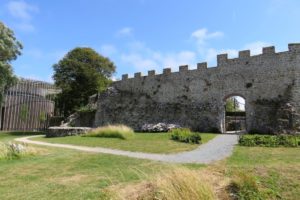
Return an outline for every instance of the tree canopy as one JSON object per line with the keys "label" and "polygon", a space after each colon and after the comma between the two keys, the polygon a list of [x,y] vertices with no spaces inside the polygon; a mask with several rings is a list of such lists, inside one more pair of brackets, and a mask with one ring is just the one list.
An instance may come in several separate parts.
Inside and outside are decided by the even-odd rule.
{"label": "tree canopy", "polygon": [[239,102],[237,102],[239,101],[234,98],[236,97],[232,97],[226,100],[226,111],[229,112],[236,112],[241,111]]}
{"label": "tree canopy", "polygon": [[100,55],[97,52],[90,48],[76,48],[67,53],[67,54],[63,59],[53,66],[54,70],[54,78],[56,86],[62,89],[62,93],[58,95],[57,100],[57,106],[59,110],[63,112],[64,116],[67,116],[75,111],[80,107],[86,105],[88,101],[89,96],[102,91],[106,89],[111,82],[110,78],[115,71],[115,67],[114,63],[107,58]]}
{"label": "tree canopy", "polygon": [[4,91],[8,89],[16,80],[16,77],[14,76],[12,67],[10,63],[12,61],[16,59],[21,53],[22,46],[20,42],[15,38],[14,33],[12,30],[7,27],[1,22],[0,23],[0,75],[1,73],[0,80],[0,103],[1,103],[3,99],[3,95]]}

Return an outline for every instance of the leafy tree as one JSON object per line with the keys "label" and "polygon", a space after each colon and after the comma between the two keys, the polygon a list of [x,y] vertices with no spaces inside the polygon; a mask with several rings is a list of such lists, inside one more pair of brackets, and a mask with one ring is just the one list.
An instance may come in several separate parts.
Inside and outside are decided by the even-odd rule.
{"label": "leafy tree", "polygon": [[0,76],[0,103],[2,102],[3,98],[3,94],[12,84],[16,82],[17,78],[13,75],[13,71],[10,62],[16,59],[21,53],[22,46],[20,42],[16,40],[15,35],[14,37],[14,32],[7,27],[1,22],[0,23]]}
{"label": "leafy tree", "polygon": [[87,105],[89,96],[102,91],[106,89],[111,82],[110,78],[115,71],[115,65],[109,59],[98,54],[97,52],[90,48],[76,48],[67,53],[67,55],[63,59],[53,66],[54,70],[54,75],[53,77],[57,86],[63,90],[57,97],[57,106],[60,111],[62,111],[65,117],[69,115],[77,109],[82,106]]}
{"label": "leafy tree", "polygon": [[235,112],[240,111],[240,107],[239,102],[234,98],[236,97],[232,97],[228,99],[227,98],[226,105],[226,111],[229,112]]}

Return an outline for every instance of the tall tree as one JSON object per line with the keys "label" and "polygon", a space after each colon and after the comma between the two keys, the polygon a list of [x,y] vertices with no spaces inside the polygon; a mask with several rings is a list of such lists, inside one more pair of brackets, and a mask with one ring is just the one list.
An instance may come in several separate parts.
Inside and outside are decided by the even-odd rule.
{"label": "tall tree", "polygon": [[78,108],[87,104],[89,96],[102,91],[107,88],[111,81],[110,78],[115,71],[115,65],[109,59],[98,54],[97,52],[90,48],[76,48],[67,53],[67,54],[63,59],[53,66],[54,70],[54,75],[53,77],[57,86],[62,89],[62,93],[58,95],[57,100],[58,107],[65,117],[74,112]]}
{"label": "tall tree", "polygon": [[240,106],[238,100],[234,97],[230,97],[230,98],[226,100],[226,111],[229,112],[236,112],[240,111]]}
{"label": "tall tree", "polygon": [[14,33],[12,30],[7,27],[1,22],[0,23],[0,76],[0,104],[3,100],[3,95],[6,90],[16,81],[16,77],[13,74],[13,70],[11,65],[11,61],[15,60],[21,53],[22,46],[20,42],[15,38]]}

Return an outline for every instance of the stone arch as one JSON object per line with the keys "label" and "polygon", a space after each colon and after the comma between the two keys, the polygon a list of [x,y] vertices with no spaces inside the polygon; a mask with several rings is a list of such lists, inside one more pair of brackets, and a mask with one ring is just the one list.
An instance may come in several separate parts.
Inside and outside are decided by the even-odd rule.
{"label": "stone arch", "polygon": [[234,96],[238,96],[243,98],[243,100],[244,98],[246,102],[246,96],[240,93],[232,92],[234,93],[230,93],[224,96],[223,98],[223,102],[226,102],[227,99]]}
{"label": "stone arch", "polygon": [[[227,133],[228,129],[228,123],[229,119],[232,121],[240,123],[241,127],[241,130],[246,131],[247,125],[246,119],[247,113],[247,99],[245,95],[238,92],[231,92],[233,93],[229,93],[223,96],[222,101],[222,103],[220,111],[221,112],[219,116],[220,116],[220,120],[221,132],[223,133]],[[236,114],[235,117],[229,116],[228,117],[228,113],[226,110],[226,103],[229,98],[231,98],[232,97],[240,97],[245,100],[244,111]]]}

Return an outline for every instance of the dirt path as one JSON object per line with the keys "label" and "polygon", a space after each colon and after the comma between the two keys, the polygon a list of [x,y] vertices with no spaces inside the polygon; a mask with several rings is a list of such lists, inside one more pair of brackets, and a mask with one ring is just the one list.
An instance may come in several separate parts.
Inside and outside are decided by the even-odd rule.
{"label": "dirt path", "polygon": [[32,136],[17,138],[14,140],[21,142],[38,145],[42,145],[46,146],[64,148],[96,153],[101,153],[117,155],[126,156],[134,158],[146,159],[160,161],[176,163],[211,163],[211,162],[223,159],[231,155],[233,149],[235,144],[237,144],[238,139],[238,135],[228,135],[225,134],[217,136],[208,142],[199,146],[197,149],[191,151],[172,154],[159,154],[136,152],[132,152],[128,151],[105,148],[97,147],[90,147],[64,144],[50,143],[30,140],[30,138],[39,137],[42,135],[36,136]]}

